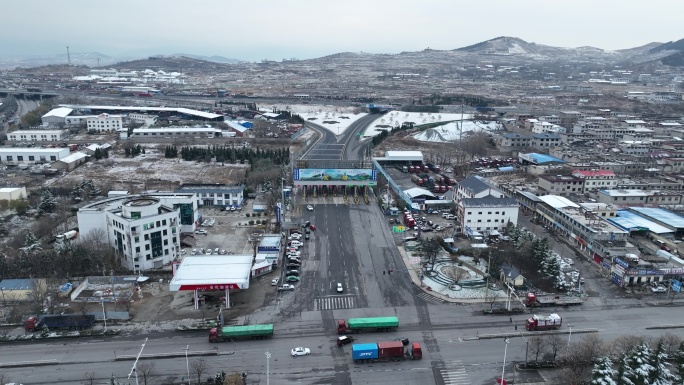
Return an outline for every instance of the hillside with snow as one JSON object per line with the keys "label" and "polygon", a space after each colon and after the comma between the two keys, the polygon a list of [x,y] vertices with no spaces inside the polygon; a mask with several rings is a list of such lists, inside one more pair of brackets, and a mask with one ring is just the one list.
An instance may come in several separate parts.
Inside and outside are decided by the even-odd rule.
{"label": "hillside with snow", "polygon": [[503,126],[500,122],[492,121],[473,121],[467,120],[462,122],[451,122],[441,126],[433,128],[429,128],[417,134],[413,135],[413,138],[425,142],[437,142],[442,143],[458,141],[461,136],[459,132],[459,126],[462,126],[462,137],[465,138],[472,133],[487,132],[502,130]]}
{"label": "hillside with snow", "polygon": [[363,134],[364,138],[372,137],[377,135],[384,131],[400,127],[405,123],[411,123],[415,126],[434,123],[457,121],[472,119],[472,115],[467,114],[441,113],[424,113],[397,111],[393,111],[381,116],[373,122]]}

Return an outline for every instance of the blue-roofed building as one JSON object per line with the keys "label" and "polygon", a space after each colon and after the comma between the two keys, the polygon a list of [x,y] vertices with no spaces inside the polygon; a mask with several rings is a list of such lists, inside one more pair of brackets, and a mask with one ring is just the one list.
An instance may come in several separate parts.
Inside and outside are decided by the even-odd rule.
{"label": "blue-roofed building", "polygon": [[678,214],[661,208],[643,207],[630,207],[628,210],[637,214],[642,217],[649,219],[649,220],[661,225],[674,231],[676,235],[680,236],[684,234],[684,217]]}
{"label": "blue-roofed building", "polygon": [[648,219],[634,212],[627,210],[617,210],[617,216],[609,219],[608,220],[624,230],[631,232],[638,232],[642,231],[647,232],[651,232],[660,235],[675,233],[673,229],[666,227]]}
{"label": "blue-roofed building", "polygon": [[46,279],[36,279],[26,278],[24,279],[4,279],[0,281],[0,300],[9,302],[24,301],[30,301],[32,298],[32,293],[35,287],[39,287],[46,291],[47,291]]}
{"label": "blue-roofed building", "polygon": [[561,159],[551,156],[547,154],[533,153],[528,153],[522,154],[522,152],[519,156],[520,164],[529,165],[542,165],[561,164],[566,162]]}
{"label": "blue-roofed building", "polygon": [[237,137],[244,137],[246,132],[251,129],[251,124],[252,123],[247,122],[250,126],[244,125],[237,122],[231,121],[225,121],[223,122],[227,127],[227,131],[234,134]]}

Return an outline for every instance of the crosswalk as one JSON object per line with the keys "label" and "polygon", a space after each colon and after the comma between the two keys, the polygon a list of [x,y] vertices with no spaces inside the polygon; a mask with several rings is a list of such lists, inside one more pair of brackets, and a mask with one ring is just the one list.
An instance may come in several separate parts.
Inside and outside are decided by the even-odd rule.
{"label": "crosswalk", "polygon": [[465,368],[461,360],[455,361],[446,362],[439,367],[439,371],[445,385],[472,385],[469,379]]}
{"label": "crosswalk", "polygon": [[315,311],[324,310],[349,309],[356,308],[356,298],[353,296],[327,296],[329,297],[315,298]]}
{"label": "crosswalk", "polygon": [[427,302],[429,302],[435,304],[444,304],[446,301],[443,300],[435,297],[427,293],[423,292],[421,292],[416,296]]}

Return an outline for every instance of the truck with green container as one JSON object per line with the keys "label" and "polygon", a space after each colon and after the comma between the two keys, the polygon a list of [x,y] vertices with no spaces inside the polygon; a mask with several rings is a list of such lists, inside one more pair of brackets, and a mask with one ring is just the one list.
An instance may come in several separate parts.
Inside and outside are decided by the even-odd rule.
{"label": "truck with green container", "polygon": [[397,329],[399,325],[399,321],[397,317],[374,317],[372,318],[351,318],[347,320],[338,320],[337,333],[339,334],[369,332],[380,332],[393,331]]}
{"label": "truck with green container", "polygon": [[219,328],[215,327],[210,329],[209,334],[209,342],[211,343],[229,341],[241,339],[263,339],[270,338],[273,334],[274,328],[274,324],[255,324],[257,325],[227,326]]}

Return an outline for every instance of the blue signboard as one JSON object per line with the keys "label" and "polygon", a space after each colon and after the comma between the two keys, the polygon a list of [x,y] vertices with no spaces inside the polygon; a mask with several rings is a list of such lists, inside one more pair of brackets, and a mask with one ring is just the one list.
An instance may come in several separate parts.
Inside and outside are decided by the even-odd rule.
{"label": "blue signboard", "polygon": [[278,224],[282,223],[281,222],[281,209],[282,211],[281,203],[279,202],[277,203],[276,204],[276,219]]}
{"label": "blue signboard", "polygon": [[310,181],[327,182],[325,181],[360,182],[373,181],[377,180],[377,172],[373,169],[295,169],[294,176],[294,181]]}
{"label": "blue signboard", "polygon": [[614,258],[614,262],[619,265],[626,269],[629,269],[629,265],[628,263],[624,261],[619,258]]}
{"label": "blue signboard", "polygon": [[681,290],[682,285],[681,281],[675,280],[673,280],[672,283],[672,289],[673,291],[678,293],[682,291]]}

